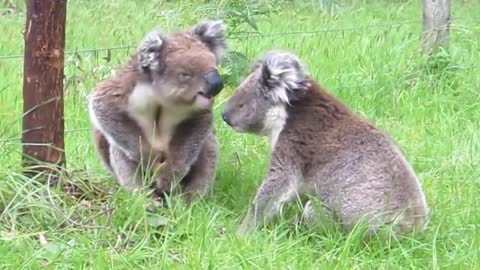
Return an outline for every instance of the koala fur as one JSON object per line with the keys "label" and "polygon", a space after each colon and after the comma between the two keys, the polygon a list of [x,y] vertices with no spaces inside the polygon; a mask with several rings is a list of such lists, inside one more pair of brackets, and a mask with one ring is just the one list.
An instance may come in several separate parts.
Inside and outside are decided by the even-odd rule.
{"label": "koala fur", "polygon": [[177,189],[177,183],[185,194],[187,202],[206,194],[213,185],[216,174],[218,147],[213,125],[211,108],[214,97],[224,88],[216,67],[226,48],[225,39],[225,24],[221,21],[205,21],[199,23],[191,29],[169,34],[155,30],[148,33],[140,43],[136,52],[115,75],[100,82],[88,96],[88,107],[93,130],[95,146],[107,168],[116,178],[120,185],[129,190],[143,188],[143,176],[152,177],[156,195],[161,196]]}
{"label": "koala fur", "polygon": [[[257,134],[270,137],[272,150],[269,171],[258,189],[254,200],[238,230],[238,234],[244,234],[274,217],[283,204],[298,198],[305,200],[307,196],[319,202],[327,216],[336,220],[345,232],[351,231],[361,221],[366,221],[368,237],[374,235],[382,225],[392,224],[395,233],[400,234],[423,230],[427,223],[428,208],[421,186],[412,168],[391,138],[365,119],[351,112],[347,106],[321,88],[309,75],[301,61],[294,54],[281,50],[270,50],[264,54],[248,77],[239,85],[225,105],[222,114],[223,120],[237,132]],[[304,217],[309,221],[318,221],[313,208],[314,203],[310,199],[304,207]]]}

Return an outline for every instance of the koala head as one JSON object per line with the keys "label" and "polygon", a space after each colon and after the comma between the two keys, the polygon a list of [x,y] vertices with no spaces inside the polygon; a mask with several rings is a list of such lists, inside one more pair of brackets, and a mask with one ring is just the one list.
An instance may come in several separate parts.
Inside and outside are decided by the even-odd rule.
{"label": "koala head", "polygon": [[309,74],[305,69],[303,65],[297,57],[291,53],[279,50],[270,50],[265,53],[257,62],[253,69],[246,79],[240,84],[226,103],[222,113],[222,117],[226,123],[238,132],[254,133],[260,135],[271,135],[275,130],[282,129],[287,117],[287,108],[293,101],[301,99],[310,86]]}
{"label": "koala head", "polygon": [[136,56],[139,69],[146,79],[162,106],[178,106],[183,105],[201,108],[209,108],[215,96],[223,89],[223,83],[216,67],[226,48],[225,39],[225,24],[221,21],[205,21],[199,23],[191,29],[171,34],[165,34],[157,30],[149,32],[138,47]]}

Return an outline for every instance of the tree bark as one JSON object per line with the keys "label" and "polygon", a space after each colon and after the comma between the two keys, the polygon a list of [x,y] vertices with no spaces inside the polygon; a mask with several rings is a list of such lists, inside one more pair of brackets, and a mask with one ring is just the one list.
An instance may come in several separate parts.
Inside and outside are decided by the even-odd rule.
{"label": "tree bark", "polygon": [[23,163],[26,173],[58,172],[58,166],[65,166],[64,139],[64,111],[63,88],[66,9],[67,0],[27,0],[27,17],[24,35],[25,46],[24,59],[23,104],[23,131],[22,135],[23,151]]}

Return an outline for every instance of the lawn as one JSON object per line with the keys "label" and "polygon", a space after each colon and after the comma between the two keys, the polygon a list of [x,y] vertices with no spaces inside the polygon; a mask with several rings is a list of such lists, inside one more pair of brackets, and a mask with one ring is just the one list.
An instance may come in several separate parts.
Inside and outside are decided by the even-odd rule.
{"label": "lawn", "polygon": [[[480,24],[480,6],[477,1],[454,0],[452,4],[452,22],[449,52],[427,58],[420,54],[421,8],[419,1],[343,1],[336,4],[331,1],[307,1],[303,4],[282,3],[272,5],[270,9],[241,1],[213,1],[221,6],[200,1],[129,1],[69,0],[66,36],[66,51],[73,52],[66,55],[65,109],[67,173],[60,181],[64,184],[76,184],[81,197],[57,188],[49,188],[37,178],[25,178],[21,173],[22,78],[23,62],[21,57],[1,58],[23,54],[24,2],[15,0],[19,8],[10,13],[0,5],[0,194],[0,269],[243,269],[440,269],[480,269],[480,138],[479,134],[480,104]],[[272,224],[243,239],[234,235],[236,227],[245,213],[268,166],[269,149],[267,139],[238,134],[222,122],[219,111],[245,73],[247,65],[265,50],[273,47],[288,49],[304,59],[314,78],[358,113],[366,117],[392,136],[413,165],[424,189],[431,212],[430,226],[424,234],[400,241],[360,243],[355,234],[343,236],[339,231],[321,232],[298,225],[294,206]],[[231,31],[228,41],[232,56],[220,66],[228,85],[215,102],[215,124],[220,144],[220,157],[214,193],[191,207],[173,202],[172,207],[151,209],[147,193],[128,193],[119,188],[103,167],[92,146],[85,98],[97,82],[126,60],[132,48],[154,26],[170,32],[187,27],[206,17],[213,18],[225,17]],[[81,50],[111,47],[115,49],[94,52]],[[263,35],[252,34],[256,27]]]}

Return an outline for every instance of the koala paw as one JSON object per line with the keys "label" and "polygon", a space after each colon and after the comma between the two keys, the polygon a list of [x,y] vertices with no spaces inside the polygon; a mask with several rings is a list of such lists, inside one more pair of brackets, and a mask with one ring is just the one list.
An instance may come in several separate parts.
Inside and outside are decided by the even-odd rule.
{"label": "koala paw", "polygon": [[244,218],[241,223],[238,227],[236,231],[236,235],[239,237],[245,237],[252,233],[255,227],[255,224],[251,218],[247,216],[247,217]]}
{"label": "koala paw", "polygon": [[153,192],[151,199],[151,200],[147,205],[147,211],[153,213],[158,209],[162,208],[166,206],[167,206],[165,202],[164,198],[158,196],[154,193]]}
{"label": "koala paw", "polygon": [[164,197],[170,195],[171,191],[171,186],[170,181],[168,181],[162,177],[161,177],[152,183],[151,187],[154,191],[153,194],[154,198],[160,198],[163,200],[166,198]]}

